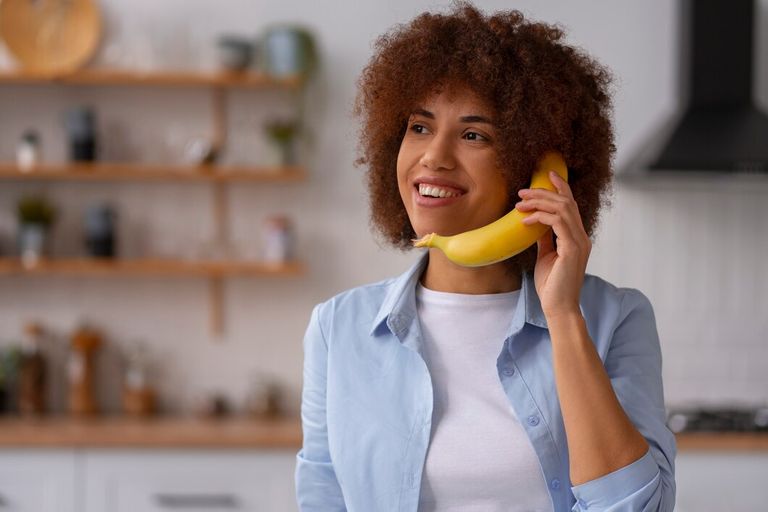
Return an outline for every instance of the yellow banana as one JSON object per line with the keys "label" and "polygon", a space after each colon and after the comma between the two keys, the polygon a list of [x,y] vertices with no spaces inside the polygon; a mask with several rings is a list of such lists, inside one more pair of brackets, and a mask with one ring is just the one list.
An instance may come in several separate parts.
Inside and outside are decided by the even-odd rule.
{"label": "yellow banana", "polygon": [[[439,248],[453,262],[461,266],[476,267],[493,264],[517,255],[532,245],[550,228],[545,224],[535,223],[528,226],[521,221],[533,212],[526,213],[514,209],[501,218],[485,226],[472,230],[451,236],[442,236],[435,233],[428,234],[419,239],[412,240],[415,247],[430,247]],[[532,177],[530,188],[539,188],[555,191],[556,189],[549,179],[548,171],[553,170],[567,182],[567,168],[561,154],[550,150],[543,156]]]}

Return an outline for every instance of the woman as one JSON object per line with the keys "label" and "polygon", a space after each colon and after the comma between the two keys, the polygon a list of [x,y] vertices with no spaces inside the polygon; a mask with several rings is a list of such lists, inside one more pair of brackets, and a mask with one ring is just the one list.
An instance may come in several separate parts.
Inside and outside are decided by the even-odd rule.
{"label": "woman", "polygon": [[[529,214],[527,222],[550,226],[546,234],[528,249],[507,260],[477,268],[461,267],[432,247],[402,276],[346,291],[314,307],[304,341],[303,446],[297,455],[296,482],[300,510],[401,511],[673,511],[675,439],[665,424],[660,347],[651,303],[639,290],[617,287],[585,272],[599,210],[611,178],[610,160],[615,149],[610,121],[609,74],[596,62],[562,42],[559,28],[526,20],[517,10],[488,16],[461,2],[448,15],[426,13],[382,36],[360,79],[355,112],[363,118],[360,164],[367,165],[372,223],[392,246],[410,250],[413,240],[431,232],[452,235],[484,226],[515,208]],[[568,166],[568,182],[551,175],[555,191],[526,188],[539,158],[550,148],[561,152]]]}

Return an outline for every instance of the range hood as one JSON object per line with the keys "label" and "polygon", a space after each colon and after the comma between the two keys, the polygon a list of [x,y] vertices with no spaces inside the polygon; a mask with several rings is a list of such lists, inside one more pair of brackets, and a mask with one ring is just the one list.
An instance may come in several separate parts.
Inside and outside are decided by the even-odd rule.
{"label": "range hood", "polygon": [[768,173],[768,116],[753,102],[754,64],[754,32],[755,0],[681,0],[681,62],[680,91],[681,99],[686,106],[676,125],[665,136],[656,155],[646,167],[651,174],[670,172]]}

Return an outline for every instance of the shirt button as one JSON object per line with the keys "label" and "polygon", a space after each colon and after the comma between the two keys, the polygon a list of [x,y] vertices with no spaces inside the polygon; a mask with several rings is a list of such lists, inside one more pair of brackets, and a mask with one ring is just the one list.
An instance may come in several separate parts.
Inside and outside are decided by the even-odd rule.
{"label": "shirt button", "polygon": [[582,508],[586,510],[588,507],[587,503],[582,499],[578,499],[578,505]]}
{"label": "shirt button", "polygon": [[529,425],[534,426],[538,425],[540,420],[539,420],[538,416],[534,415],[527,417],[527,421]]}
{"label": "shirt button", "polygon": [[558,490],[560,487],[560,483],[559,479],[556,478],[551,481],[551,488],[554,490]]}
{"label": "shirt button", "polygon": [[507,376],[511,376],[514,375],[515,371],[516,370],[512,367],[505,367],[503,370],[503,374]]}

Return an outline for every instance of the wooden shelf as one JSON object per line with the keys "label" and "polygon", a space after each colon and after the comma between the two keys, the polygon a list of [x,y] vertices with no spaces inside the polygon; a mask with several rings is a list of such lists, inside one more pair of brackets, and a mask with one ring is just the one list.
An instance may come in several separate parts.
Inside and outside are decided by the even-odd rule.
{"label": "wooden shelf", "polygon": [[236,181],[269,182],[298,182],[306,180],[305,168],[299,166],[281,167],[250,167],[194,166],[190,167],[156,164],[104,163],[82,163],[42,164],[27,172],[21,170],[15,163],[0,163],[0,180],[33,180],[112,181],[133,180],[225,182]]}
{"label": "wooden shelf", "polygon": [[100,260],[82,258],[68,259],[52,259],[44,260],[32,267],[24,267],[17,258],[0,258],[0,275],[67,275],[90,276],[153,276],[173,277],[198,276],[216,278],[234,276],[269,277],[267,276],[284,277],[301,276],[304,272],[303,264],[296,262],[283,264],[243,261],[195,261],[164,259]]}
{"label": "wooden shelf", "polygon": [[34,419],[13,418],[8,417],[0,419],[0,448],[175,448],[188,449],[203,448],[242,449],[253,448],[297,450],[301,446],[303,437],[300,418],[284,417],[273,419],[254,419],[239,417],[211,420],[180,417],[158,417],[143,419],[119,416],[109,416],[86,419],[79,419],[66,416],[53,416]]}
{"label": "wooden shelf", "polygon": [[247,88],[273,88],[300,89],[304,83],[304,78],[300,76],[284,78],[273,78],[265,74],[250,72],[238,73],[183,71],[150,71],[144,72],[132,70],[106,69],[87,69],[64,75],[55,75],[22,71],[0,71],[0,84],[58,84],[108,86],[153,86]]}

